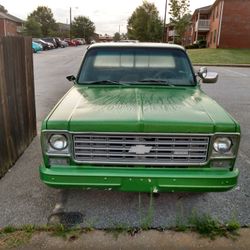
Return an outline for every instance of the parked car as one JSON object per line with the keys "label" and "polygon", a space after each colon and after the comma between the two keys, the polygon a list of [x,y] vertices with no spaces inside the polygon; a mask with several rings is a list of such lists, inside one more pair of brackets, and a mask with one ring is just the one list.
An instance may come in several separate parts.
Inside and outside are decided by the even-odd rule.
{"label": "parked car", "polygon": [[84,46],[86,44],[86,40],[83,38],[77,38],[75,39],[81,41]]}
{"label": "parked car", "polygon": [[63,40],[68,43],[68,46],[77,46],[75,42],[75,41],[68,39]]}
{"label": "parked car", "polygon": [[47,50],[55,48],[54,47],[54,45],[52,43],[46,42],[41,39],[37,38],[33,38],[32,41],[37,43],[41,45],[42,45],[43,49],[43,50]]}
{"label": "parked car", "polygon": [[77,45],[75,46],[83,45],[83,42],[79,40],[75,39],[72,39],[72,41]]}
{"label": "parked car", "polygon": [[126,43],[124,42],[129,43],[137,43],[140,41],[138,40],[130,40],[124,39],[126,40],[121,40],[118,42]]}
{"label": "parked car", "polygon": [[54,48],[58,48],[58,43],[57,43],[55,38],[49,37],[45,37],[47,38],[42,38],[43,41],[44,39],[44,41],[52,43],[54,46]]}
{"label": "parked car", "polygon": [[85,39],[81,38],[75,38],[74,41],[76,41],[80,44],[78,45],[82,45],[86,44],[86,43]]}
{"label": "parked car", "polygon": [[67,42],[63,40],[61,40],[61,44],[62,43],[64,47],[68,47],[69,46]]}
{"label": "parked car", "polygon": [[58,47],[63,48],[67,47],[68,45],[69,44],[59,38],[55,38],[56,42]]}
{"label": "parked car", "polygon": [[34,42],[32,42],[32,47],[33,53],[36,53],[43,50],[43,48],[41,44]]}
{"label": "parked car", "polygon": [[197,192],[212,191],[226,191],[236,186],[239,171],[234,167],[240,140],[240,125],[218,104],[204,93],[200,86],[200,82],[211,84],[216,82],[219,74],[210,72],[204,67],[200,68],[196,75],[184,47],[176,45],[151,43],[104,43],[90,45],[85,55],[77,76],[67,76],[68,80],[73,81],[74,85],[71,89],[59,102],[42,123],[41,141],[43,153],[43,162],[40,167],[40,176],[43,182],[50,186],[60,188],[95,188],[124,191],[147,192],[180,192],[193,191]]}

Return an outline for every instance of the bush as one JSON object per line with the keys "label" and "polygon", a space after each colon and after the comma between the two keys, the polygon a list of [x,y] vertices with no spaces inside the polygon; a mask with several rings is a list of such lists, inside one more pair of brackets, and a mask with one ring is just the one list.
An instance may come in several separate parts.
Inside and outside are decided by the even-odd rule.
{"label": "bush", "polygon": [[197,44],[191,44],[193,45],[188,45],[184,47],[187,49],[198,49],[199,47],[199,45]]}
{"label": "bush", "polygon": [[198,47],[201,48],[206,48],[207,46],[207,41],[205,40],[199,40],[198,43]]}

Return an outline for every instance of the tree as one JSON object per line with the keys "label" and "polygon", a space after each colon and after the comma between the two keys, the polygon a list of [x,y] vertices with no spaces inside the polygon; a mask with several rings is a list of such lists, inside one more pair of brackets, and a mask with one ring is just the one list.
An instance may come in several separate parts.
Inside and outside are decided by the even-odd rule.
{"label": "tree", "polygon": [[128,38],[128,37],[127,33],[122,33],[120,36],[120,40],[127,40]]}
{"label": "tree", "polygon": [[114,35],[113,40],[116,42],[121,40],[121,36],[119,32],[116,32]]}
{"label": "tree", "polygon": [[4,9],[6,8],[2,5],[0,5],[0,12],[7,13],[8,13],[7,9]]}
{"label": "tree", "polygon": [[128,20],[127,31],[128,29],[128,38],[134,40],[138,40],[142,42],[148,41],[149,42],[157,42],[161,41],[162,35],[162,30],[163,24],[159,16],[159,13],[155,5],[144,0],[142,5],[136,8],[136,9]]}
{"label": "tree", "polygon": [[93,22],[87,17],[83,16],[77,16],[79,17],[75,17],[72,23],[71,31],[73,37],[78,37],[83,38],[88,42],[90,42],[93,35],[95,31],[95,26]]}
{"label": "tree", "polygon": [[26,35],[34,37],[41,37],[42,35],[41,24],[34,19],[33,17],[29,17],[27,21],[25,22],[24,31],[23,33]]}
{"label": "tree", "polygon": [[35,10],[29,15],[27,19],[33,18],[35,21],[41,25],[41,28],[42,36],[48,36],[53,34],[53,32],[57,31],[57,25],[53,16],[52,10],[49,8],[45,6],[38,6],[36,10]]}
{"label": "tree", "polygon": [[176,32],[178,36],[177,40],[179,40],[179,43],[182,43],[183,38],[191,19],[191,16],[189,12],[190,0],[170,0],[170,4],[169,2],[170,9],[169,14],[171,15],[170,22],[174,25],[175,29]]}

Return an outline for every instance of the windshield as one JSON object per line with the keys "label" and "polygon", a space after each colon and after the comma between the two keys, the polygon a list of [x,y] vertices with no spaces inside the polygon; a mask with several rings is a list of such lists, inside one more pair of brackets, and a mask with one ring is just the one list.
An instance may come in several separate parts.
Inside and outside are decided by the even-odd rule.
{"label": "windshield", "polygon": [[112,84],[112,82],[134,84],[150,84],[165,83],[171,85],[195,85],[196,81],[189,61],[185,52],[179,49],[165,48],[152,48],[120,47],[118,48],[95,48],[88,51],[78,76],[77,82],[80,84],[97,83],[107,83]]}

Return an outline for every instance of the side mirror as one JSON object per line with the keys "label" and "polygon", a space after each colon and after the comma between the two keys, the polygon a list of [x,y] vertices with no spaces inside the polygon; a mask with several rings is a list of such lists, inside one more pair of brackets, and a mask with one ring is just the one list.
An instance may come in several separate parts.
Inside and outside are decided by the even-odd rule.
{"label": "side mirror", "polygon": [[212,72],[207,72],[207,68],[205,67],[201,67],[199,71],[198,72],[198,76],[201,78],[203,83],[216,83],[218,79],[218,73]]}
{"label": "side mirror", "polygon": [[73,75],[69,75],[71,76],[67,76],[66,79],[69,81],[75,81],[76,79],[77,78]]}

